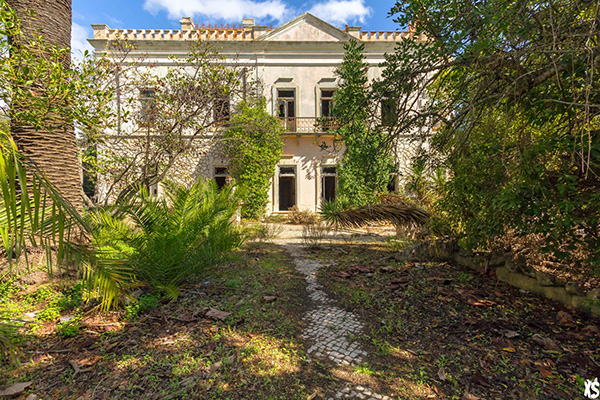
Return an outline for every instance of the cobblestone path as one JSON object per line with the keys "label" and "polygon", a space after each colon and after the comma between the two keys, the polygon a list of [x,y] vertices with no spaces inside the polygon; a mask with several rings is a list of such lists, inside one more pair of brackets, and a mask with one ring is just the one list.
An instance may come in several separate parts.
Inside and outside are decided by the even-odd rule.
{"label": "cobblestone path", "polygon": [[[362,334],[363,325],[355,314],[346,311],[336,306],[335,301],[327,296],[322,287],[317,281],[317,271],[324,266],[317,261],[306,257],[301,246],[297,244],[285,243],[284,246],[292,257],[297,268],[306,278],[309,296],[313,302],[314,308],[308,311],[303,318],[308,324],[303,336],[311,345],[307,351],[309,355],[327,358],[339,366],[351,366],[360,364],[367,353],[356,339]],[[389,400],[389,397],[372,392],[369,388],[348,385],[343,389],[337,392],[328,400],[341,399],[360,399]]]}

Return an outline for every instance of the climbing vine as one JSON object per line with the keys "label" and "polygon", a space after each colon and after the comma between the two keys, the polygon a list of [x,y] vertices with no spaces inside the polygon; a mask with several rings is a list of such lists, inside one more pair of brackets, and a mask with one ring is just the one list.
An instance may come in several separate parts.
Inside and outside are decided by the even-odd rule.
{"label": "climbing vine", "polygon": [[250,218],[259,218],[264,214],[268,199],[268,191],[275,167],[281,156],[283,147],[283,141],[281,137],[283,129],[277,118],[269,115],[266,109],[266,101],[262,99],[251,103],[243,102],[238,106],[237,111],[231,118],[230,127],[225,134],[226,151],[230,159],[230,171],[238,186],[243,203],[242,208],[242,216]]}

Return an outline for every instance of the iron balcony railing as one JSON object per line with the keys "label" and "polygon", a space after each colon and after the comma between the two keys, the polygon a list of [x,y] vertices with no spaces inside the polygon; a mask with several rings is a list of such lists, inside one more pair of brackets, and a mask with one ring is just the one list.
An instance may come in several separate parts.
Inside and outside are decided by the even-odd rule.
{"label": "iron balcony railing", "polygon": [[318,134],[327,133],[337,128],[338,126],[337,122],[331,117],[279,117],[280,121],[284,129],[284,133],[303,134]]}

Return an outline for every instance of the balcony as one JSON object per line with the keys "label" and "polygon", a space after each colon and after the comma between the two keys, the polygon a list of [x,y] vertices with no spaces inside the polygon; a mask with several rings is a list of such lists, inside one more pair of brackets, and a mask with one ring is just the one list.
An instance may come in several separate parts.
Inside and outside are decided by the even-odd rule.
{"label": "balcony", "polygon": [[330,117],[280,117],[279,120],[284,129],[284,134],[294,134],[298,135],[307,134],[326,134],[338,127],[338,125],[334,119]]}

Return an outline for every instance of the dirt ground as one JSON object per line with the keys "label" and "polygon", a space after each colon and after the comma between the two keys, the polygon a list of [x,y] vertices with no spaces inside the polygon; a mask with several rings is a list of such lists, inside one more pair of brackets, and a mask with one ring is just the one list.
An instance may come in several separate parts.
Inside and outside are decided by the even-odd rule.
{"label": "dirt ground", "polygon": [[[159,300],[145,311],[133,306],[107,314],[99,314],[91,304],[79,304],[72,282],[59,281],[0,290],[0,317],[22,322],[20,367],[1,370],[0,385],[32,382],[16,399],[25,399],[31,394],[48,399],[326,399],[347,384],[368,385],[378,392],[399,399],[560,399],[583,398],[583,381],[600,377],[599,320],[498,282],[494,277],[476,275],[471,271],[443,263],[406,264],[395,259],[396,245],[373,235],[344,234],[324,241],[318,247],[305,249],[309,255],[326,266],[319,271],[319,280],[340,306],[359,315],[366,326],[359,340],[369,354],[361,365],[341,368],[324,360],[308,358],[305,350],[311,345],[300,338],[305,326],[301,317],[311,306],[305,290],[306,283],[278,243],[249,243],[226,264],[208,269],[202,282],[189,282],[177,301]],[[279,241],[298,240],[299,227],[290,227],[281,232]],[[61,317],[76,318],[70,331],[59,322]]]}

